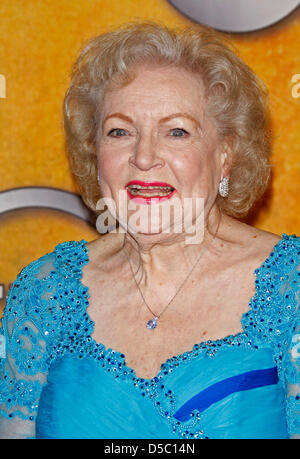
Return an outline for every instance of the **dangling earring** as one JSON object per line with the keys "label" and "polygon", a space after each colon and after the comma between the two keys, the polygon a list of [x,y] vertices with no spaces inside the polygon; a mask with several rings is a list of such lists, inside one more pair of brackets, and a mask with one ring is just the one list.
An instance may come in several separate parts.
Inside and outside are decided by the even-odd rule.
{"label": "dangling earring", "polygon": [[227,197],[228,195],[228,188],[229,178],[227,177],[225,177],[220,181],[219,186],[219,194],[223,197]]}
{"label": "dangling earring", "polygon": [[98,171],[97,175],[97,179],[99,186],[100,184],[100,176]]}

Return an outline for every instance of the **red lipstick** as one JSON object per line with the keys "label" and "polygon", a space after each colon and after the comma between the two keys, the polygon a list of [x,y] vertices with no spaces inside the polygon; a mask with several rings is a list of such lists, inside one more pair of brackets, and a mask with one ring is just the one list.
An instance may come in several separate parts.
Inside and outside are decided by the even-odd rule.
{"label": "red lipstick", "polygon": [[127,192],[128,197],[135,202],[148,205],[156,203],[160,203],[172,197],[177,190],[169,184],[165,182],[157,182],[159,181],[151,182],[146,182],[137,180],[133,180],[126,184],[125,188]]}

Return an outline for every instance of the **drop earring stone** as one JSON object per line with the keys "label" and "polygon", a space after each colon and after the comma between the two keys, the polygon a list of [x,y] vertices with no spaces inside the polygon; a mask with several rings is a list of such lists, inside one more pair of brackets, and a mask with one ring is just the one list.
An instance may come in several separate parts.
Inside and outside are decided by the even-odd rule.
{"label": "drop earring stone", "polygon": [[223,197],[227,197],[228,195],[228,188],[229,181],[228,177],[225,177],[220,181],[219,186],[219,194]]}

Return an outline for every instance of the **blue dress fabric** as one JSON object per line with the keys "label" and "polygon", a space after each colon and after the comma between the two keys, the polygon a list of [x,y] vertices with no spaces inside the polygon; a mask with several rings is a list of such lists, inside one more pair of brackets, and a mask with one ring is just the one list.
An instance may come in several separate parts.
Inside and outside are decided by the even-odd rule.
{"label": "blue dress fabric", "polygon": [[258,439],[283,439],[300,437],[300,296],[299,291],[300,237],[283,233],[281,238],[263,264],[255,270],[256,294],[250,299],[248,312],[242,316],[243,332],[218,340],[201,342],[186,352],[168,359],[155,377],[148,379],[139,378],[127,364],[125,355],[94,341],[92,336],[94,325],[88,314],[89,290],[81,281],[83,266],[90,261],[86,240],[59,243],[52,252],[46,254],[22,269],[9,290],[0,333],[0,437],[5,438],[81,439]]}

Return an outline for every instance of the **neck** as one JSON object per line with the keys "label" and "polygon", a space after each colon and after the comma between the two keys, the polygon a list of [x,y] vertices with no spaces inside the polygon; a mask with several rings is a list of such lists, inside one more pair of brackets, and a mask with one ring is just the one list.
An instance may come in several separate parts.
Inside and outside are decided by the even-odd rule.
{"label": "neck", "polygon": [[140,271],[140,274],[146,274],[146,277],[151,277],[154,273],[167,272],[172,276],[172,271],[177,272],[185,271],[190,268],[194,262],[202,252],[208,249],[215,237],[221,221],[221,214],[218,208],[213,208],[205,222],[202,240],[195,244],[191,244],[187,243],[188,234],[162,235],[154,235],[134,234],[126,233],[124,241],[124,247],[132,265],[134,272]]}

